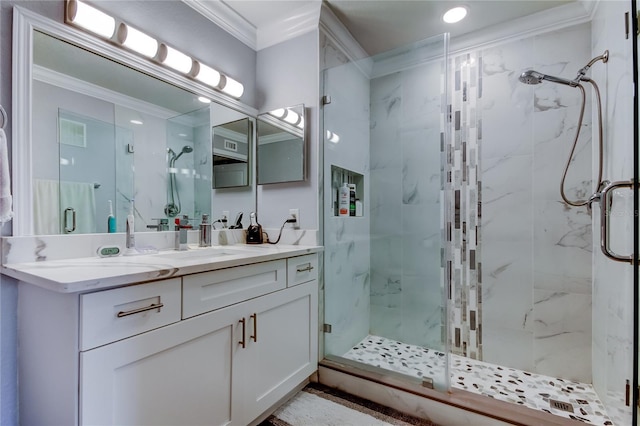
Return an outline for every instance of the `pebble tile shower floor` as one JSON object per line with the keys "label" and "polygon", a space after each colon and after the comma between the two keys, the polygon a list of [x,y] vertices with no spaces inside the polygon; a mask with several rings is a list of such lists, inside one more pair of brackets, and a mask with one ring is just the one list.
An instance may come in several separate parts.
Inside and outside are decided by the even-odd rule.
{"label": "pebble tile shower floor", "polygon": [[[460,389],[550,413],[559,416],[597,425],[613,425],[595,391],[591,385],[517,370],[467,358],[451,354],[451,386]],[[446,354],[441,352],[399,342],[382,337],[370,335],[346,353],[345,358],[419,378],[426,377],[437,377],[445,370]],[[572,412],[550,406],[555,401]],[[566,403],[572,404],[567,408]]]}

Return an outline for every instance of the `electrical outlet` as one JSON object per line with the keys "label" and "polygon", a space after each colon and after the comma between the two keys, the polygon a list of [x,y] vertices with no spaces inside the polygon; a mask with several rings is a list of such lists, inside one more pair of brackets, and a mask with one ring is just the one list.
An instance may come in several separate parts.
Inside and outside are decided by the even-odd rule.
{"label": "electrical outlet", "polygon": [[296,219],[296,223],[292,223],[293,228],[295,229],[299,229],[300,227],[300,216],[299,209],[290,209],[289,212],[290,216]]}

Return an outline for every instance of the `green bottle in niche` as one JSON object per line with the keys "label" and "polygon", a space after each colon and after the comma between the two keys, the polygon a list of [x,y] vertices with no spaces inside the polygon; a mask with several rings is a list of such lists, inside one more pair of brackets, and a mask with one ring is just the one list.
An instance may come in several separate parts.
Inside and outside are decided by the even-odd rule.
{"label": "green bottle in niche", "polygon": [[356,216],[356,185],[354,184],[349,184],[349,216]]}

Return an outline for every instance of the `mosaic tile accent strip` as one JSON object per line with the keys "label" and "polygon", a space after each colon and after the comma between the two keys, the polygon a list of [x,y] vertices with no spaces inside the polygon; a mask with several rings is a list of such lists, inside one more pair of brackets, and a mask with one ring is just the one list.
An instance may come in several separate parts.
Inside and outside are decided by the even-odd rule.
{"label": "mosaic tile accent strip", "polygon": [[[508,368],[451,354],[450,374],[452,387],[549,413],[558,416],[591,424],[611,426],[613,423],[607,414],[592,385]],[[376,336],[369,335],[345,354],[345,358],[419,378],[428,377],[434,378],[444,376],[447,357],[445,353]]]}
{"label": "mosaic tile accent strip", "polygon": [[479,162],[482,133],[481,101],[482,97],[482,55],[476,51],[452,58],[449,67],[453,77],[449,83],[450,102],[446,121],[450,136],[448,144],[443,134],[443,147],[446,151],[446,181],[443,186],[444,192],[446,222],[443,237],[446,242],[444,268],[448,286],[449,346],[453,353],[475,359],[482,359],[482,340],[481,259],[479,243],[481,211],[481,183]]}

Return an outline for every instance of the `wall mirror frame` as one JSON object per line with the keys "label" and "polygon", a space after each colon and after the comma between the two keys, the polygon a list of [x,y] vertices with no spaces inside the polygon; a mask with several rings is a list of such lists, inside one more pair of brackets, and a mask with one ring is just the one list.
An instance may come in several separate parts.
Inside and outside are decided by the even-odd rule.
{"label": "wall mirror frame", "polygon": [[42,16],[19,6],[13,7],[12,99],[13,120],[12,133],[12,159],[13,200],[15,215],[13,222],[13,236],[33,235],[34,212],[33,207],[33,180],[34,164],[32,96],[34,33],[38,31],[64,41],[192,93],[209,99],[216,103],[243,113],[252,118],[258,115],[256,110],[207,86],[135,54],[75,28]]}
{"label": "wall mirror frame", "polygon": [[305,181],[307,177],[307,149],[308,140],[306,128],[306,109],[304,104],[280,108],[266,113],[262,113],[257,117],[256,158],[256,167],[257,181],[259,185]]}

